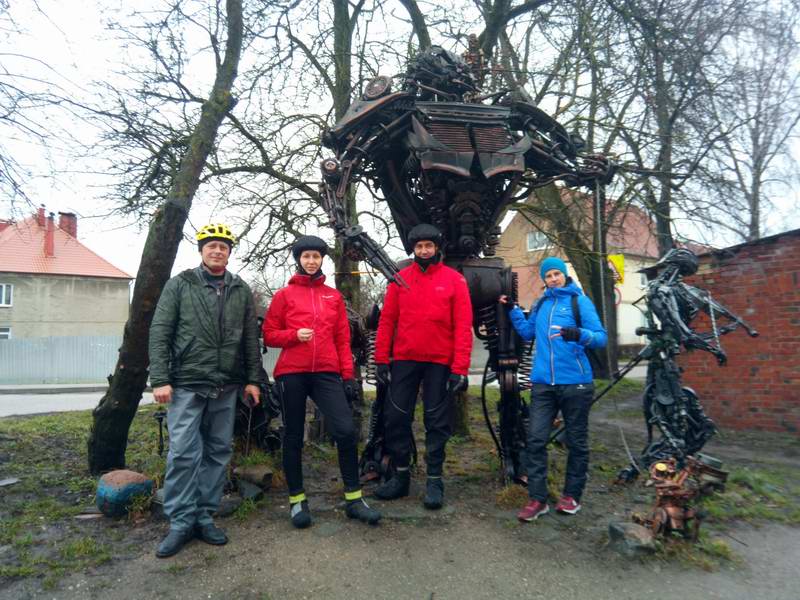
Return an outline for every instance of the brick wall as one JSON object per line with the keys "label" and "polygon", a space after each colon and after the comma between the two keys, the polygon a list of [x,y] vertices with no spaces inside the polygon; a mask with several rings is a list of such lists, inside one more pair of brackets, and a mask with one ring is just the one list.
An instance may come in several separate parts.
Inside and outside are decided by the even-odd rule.
{"label": "brick wall", "polygon": [[[709,290],[716,300],[744,319],[760,333],[759,337],[751,338],[740,328],[722,338],[722,346],[728,357],[727,366],[719,367],[711,354],[698,351],[685,354],[680,361],[685,370],[684,383],[697,391],[708,414],[721,426],[739,429],[755,429],[800,434],[800,229],[701,256],[699,273],[687,279],[687,283]],[[699,331],[710,331],[710,320],[703,314],[693,323]]]}

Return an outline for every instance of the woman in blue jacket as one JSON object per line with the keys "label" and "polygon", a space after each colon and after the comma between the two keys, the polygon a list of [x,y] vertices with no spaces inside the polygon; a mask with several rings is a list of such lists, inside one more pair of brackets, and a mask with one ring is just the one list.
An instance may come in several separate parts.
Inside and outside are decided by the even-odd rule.
{"label": "woman in blue jacket", "polygon": [[[594,390],[592,370],[584,348],[601,348],[606,345],[607,336],[592,302],[569,277],[566,263],[558,257],[548,257],[541,263],[540,274],[546,285],[544,294],[526,319],[522,310],[516,304],[510,312],[511,322],[518,333],[526,342],[535,339],[535,354],[532,381],[530,417],[527,445],[529,502],[517,515],[521,521],[531,521],[548,512],[547,495],[547,444],[553,421],[560,410],[564,419],[568,454],[564,491],[556,506],[558,513],[575,514],[581,509],[580,500],[586,483],[589,457],[588,436],[588,417]],[[581,324],[579,329],[573,310],[573,297],[577,298]],[[508,298],[501,296],[500,301],[506,303]]]}

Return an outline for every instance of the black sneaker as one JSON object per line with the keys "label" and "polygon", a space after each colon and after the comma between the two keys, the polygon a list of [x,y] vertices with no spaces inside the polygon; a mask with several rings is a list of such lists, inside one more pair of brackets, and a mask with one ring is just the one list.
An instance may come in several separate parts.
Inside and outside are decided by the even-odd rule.
{"label": "black sneaker", "polygon": [[385,500],[390,500],[408,496],[410,484],[410,470],[403,470],[396,472],[392,478],[376,488],[374,493],[377,498]]}
{"label": "black sneaker", "polygon": [[195,537],[210,545],[223,545],[228,542],[228,538],[224,531],[216,526],[213,522],[205,525],[195,525]]}
{"label": "black sneaker", "polygon": [[182,549],[184,545],[194,537],[194,530],[190,528],[187,530],[180,530],[170,529],[166,537],[162,540],[157,549],[156,556],[160,558],[165,558],[176,554]]}
{"label": "black sneaker", "polygon": [[312,523],[312,518],[309,509],[307,500],[302,501],[291,505],[290,512],[291,521],[294,527],[301,529],[309,527]]}
{"label": "black sneaker", "polygon": [[423,502],[424,507],[428,509],[435,510],[439,509],[443,506],[444,485],[441,477],[428,477],[426,484],[426,491]]}
{"label": "black sneaker", "polygon": [[370,525],[374,525],[378,523],[382,516],[379,511],[370,507],[363,498],[359,498],[359,499],[347,502],[346,507],[346,513],[349,518],[359,520]]}

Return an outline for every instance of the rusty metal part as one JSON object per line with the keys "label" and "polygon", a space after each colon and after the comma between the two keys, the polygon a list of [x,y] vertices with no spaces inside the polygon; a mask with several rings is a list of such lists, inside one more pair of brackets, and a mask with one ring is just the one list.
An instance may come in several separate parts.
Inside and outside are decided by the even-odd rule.
{"label": "rusty metal part", "polygon": [[694,507],[696,502],[716,491],[723,491],[728,473],[708,463],[713,461],[717,466],[719,461],[700,455],[687,457],[683,468],[679,470],[676,458],[669,458],[653,463],[649,469],[650,481],[656,490],[656,503],[647,515],[633,515],[633,521],[653,530],[653,534],[668,538],[675,533],[696,543],[703,514]]}

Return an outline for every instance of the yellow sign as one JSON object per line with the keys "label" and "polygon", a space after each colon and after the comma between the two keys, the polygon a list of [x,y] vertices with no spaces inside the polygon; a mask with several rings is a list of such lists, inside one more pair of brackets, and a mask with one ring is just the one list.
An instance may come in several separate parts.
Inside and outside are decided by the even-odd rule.
{"label": "yellow sign", "polygon": [[624,255],[620,254],[616,254],[614,255],[608,255],[608,264],[614,276],[616,282],[620,284],[624,283]]}

